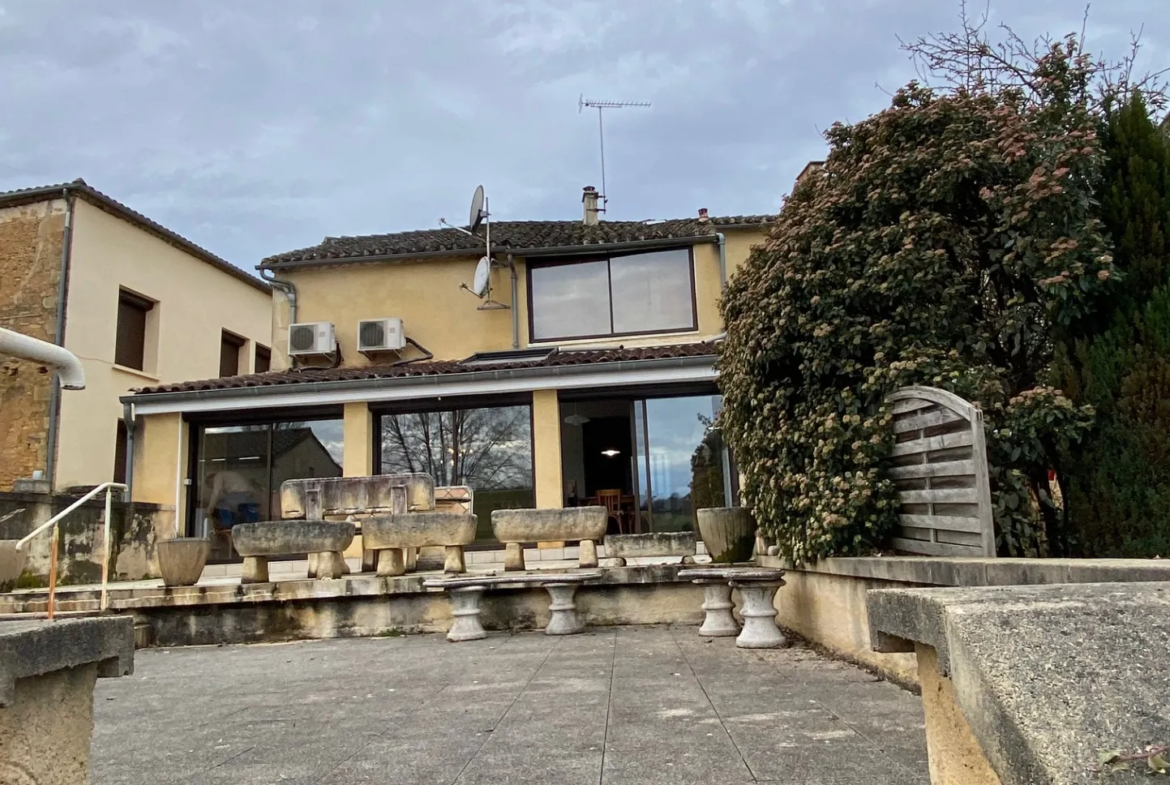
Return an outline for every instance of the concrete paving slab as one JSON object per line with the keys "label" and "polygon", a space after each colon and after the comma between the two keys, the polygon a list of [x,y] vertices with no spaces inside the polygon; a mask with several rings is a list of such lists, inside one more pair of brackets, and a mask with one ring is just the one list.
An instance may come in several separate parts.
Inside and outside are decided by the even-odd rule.
{"label": "concrete paving slab", "polygon": [[927,782],[921,707],[916,697],[861,671],[799,647],[777,652],[743,652],[730,639],[704,644],[692,627],[624,627],[559,638],[536,633],[498,634],[470,644],[447,644],[440,635],[138,651],[134,676],[97,683],[91,785],[310,783],[315,785],[528,783],[669,785],[777,782],[811,785]]}

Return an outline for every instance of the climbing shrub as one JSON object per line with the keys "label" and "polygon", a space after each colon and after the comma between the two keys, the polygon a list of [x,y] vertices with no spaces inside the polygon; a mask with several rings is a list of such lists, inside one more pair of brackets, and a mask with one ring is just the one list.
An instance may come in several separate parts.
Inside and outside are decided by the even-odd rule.
{"label": "climbing shrub", "polygon": [[1102,164],[1095,117],[1082,92],[1091,64],[1070,45],[1055,45],[1035,64],[1036,91],[959,89],[939,93],[914,83],[896,93],[889,108],[854,125],[836,123],[826,134],[830,150],[822,173],[806,179],[787,200],[766,242],[755,250],[729,286],[721,306],[728,329],[718,367],[724,402],[722,425],[744,476],[744,496],[765,531],[794,562],[881,548],[896,522],[895,490],[880,470],[893,442],[885,396],[907,383],[940,386],[977,403],[985,412],[999,544],[1004,553],[1037,554],[1061,549],[1061,519],[1047,478],[1061,451],[1087,428],[1092,411],[1074,406],[1061,392],[1044,386],[1052,363],[1054,329],[1074,322],[1114,269],[1094,211],[1093,192]]}

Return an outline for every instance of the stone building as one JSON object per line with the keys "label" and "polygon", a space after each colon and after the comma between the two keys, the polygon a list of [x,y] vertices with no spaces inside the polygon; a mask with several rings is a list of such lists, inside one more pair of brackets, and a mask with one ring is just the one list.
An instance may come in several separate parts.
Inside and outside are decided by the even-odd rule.
{"label": "stone building", "polygon": [[59,394],[50,371],[35,363],[0,356],[0,490],[10,490],[15,480],[41,473],[55,489],[91,485],[122,478],[125,468],[125,412],[119,398],[131,389],[187,379],[267,371],[271,344],[271,289],[267,284],[81,181],[0,193],[0,326],[66,347],[83,360],[88,389]]}

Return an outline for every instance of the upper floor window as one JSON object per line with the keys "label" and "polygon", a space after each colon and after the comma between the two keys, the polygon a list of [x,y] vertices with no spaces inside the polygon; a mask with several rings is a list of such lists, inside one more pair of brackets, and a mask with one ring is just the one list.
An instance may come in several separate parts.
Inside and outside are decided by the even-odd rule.
{"label": "upper floor window", "polygon": [[142,371],[146,370],[145,365],[147,338],[148,316],[156,304],[141,296],[122,290],[119,294],[115,356],[115,364]]}
{"label": "upper floor window", "polygon": [[257,343],[255,346],[255,352],[254,373],[265,373],[269,371],[271,367],[271,352],[270,348],[261,345]]}
{"label": "upper floor window", "polygon": [[219,373],[220,377],[234,376],[240,373],[240,357],[241,349],[246,343],[245,339],[227,331],[223,331],[221,340],[220,363]]}
{"label": "upper floor window", "polygon": [[697,330],[693,265],[690,249],[674,249],[583,261],[530,263],[528,277],[530,333],[532,341],[543,341]]}

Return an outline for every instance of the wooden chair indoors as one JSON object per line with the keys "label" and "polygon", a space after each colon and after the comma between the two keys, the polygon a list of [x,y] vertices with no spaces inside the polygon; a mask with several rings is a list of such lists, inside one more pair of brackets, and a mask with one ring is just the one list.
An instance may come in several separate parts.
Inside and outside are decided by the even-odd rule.
{"label": "wooden chair indoors", "polygon": [[621,507],[622,491],[619,489],[611,489],[607,490],[598,490],[597,495],[599,504],[606,508],[608,517],[614,519],[617,525],[619,534],[626,534],[626,513]]}

